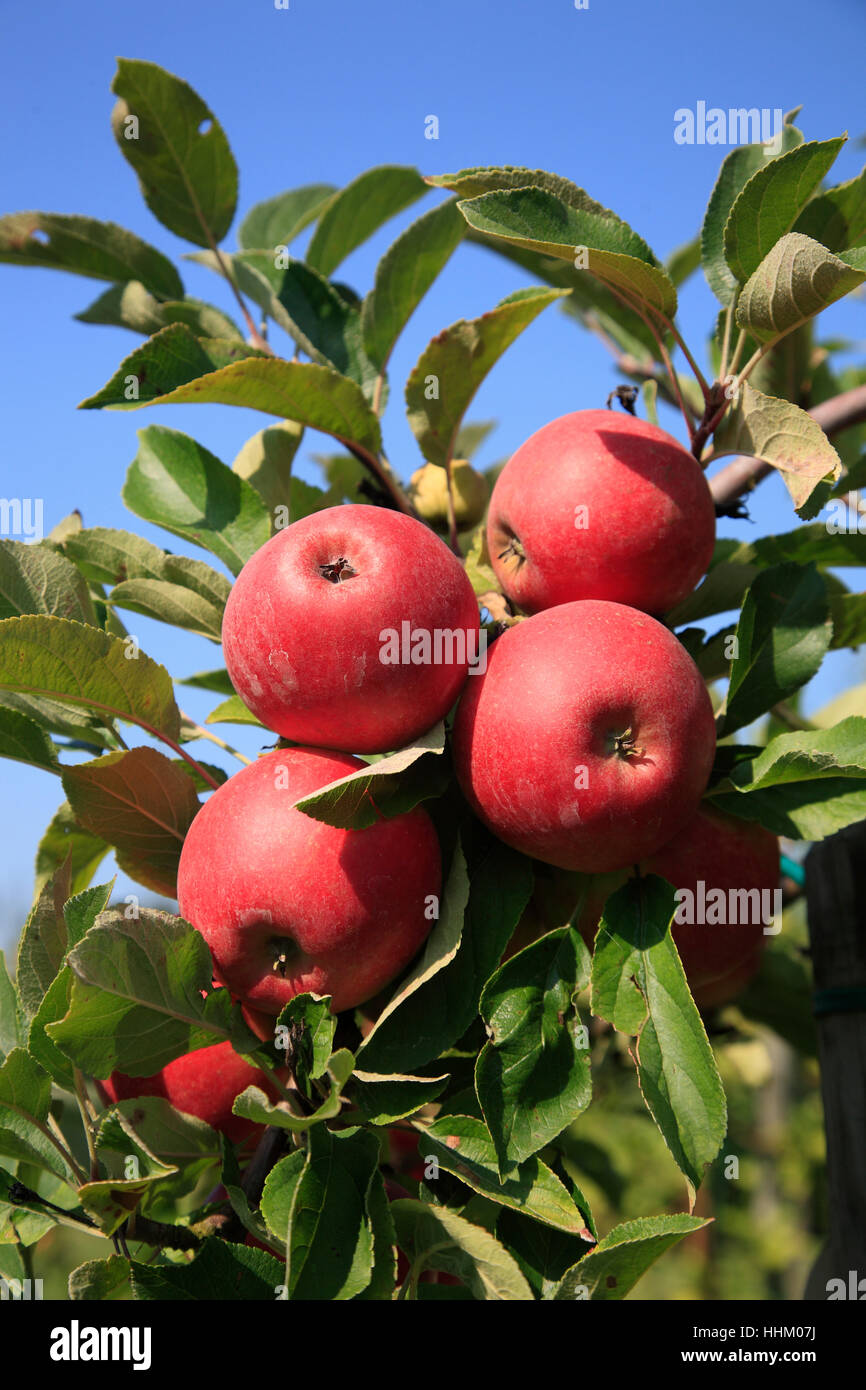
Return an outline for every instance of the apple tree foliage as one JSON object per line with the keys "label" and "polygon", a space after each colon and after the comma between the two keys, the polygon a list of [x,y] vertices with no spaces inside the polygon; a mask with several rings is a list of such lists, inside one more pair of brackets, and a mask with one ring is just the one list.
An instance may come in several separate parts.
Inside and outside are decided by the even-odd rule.
{"label": "apple tree foliage", "polygon": [[[214,987],[206,942],[179,916],[112,901],[113,882],[92,884],[106,855],[147,890],[173,897],[180,846],[203,796],[227,775],[189,750],[208,733],[181,714],[174,680],[126,631],[122,613],[143,614],[217,642],[230,579],[280,525],[347,500],[412,509],[382,447],[391,349],[442,268],[467,240],[509,260],[520,286],[480,318],[448,325],[423,351],[405,386],[406,411],[423,458],[447,470],[485,434],[464,418],[479,385],[520,332],[554,302],[614,350],[622,376],[638,383],[650,419],[659,394],[680,407],[695,457],[747,456],[782,474],[797,518],[789,531],[743,544],[721,539],[705,581],[667,618],[718,695],[719,752],[708,795],[717,806],[795,840],[817,840],[866,815],[866,722],[851,691],[836,721],[792,718],[796,697],[830,650],[866,642],[866,596],[850,591],[836,571],[866,564],[866,530],[816,522],[820,510],[866,482],[863,432],[852,424],[831,443],[808,410],[863,382],[814,337],[814,317],[866,280],[866,175],[835,186],[827,177],[843,140],[807,141],[788,117],[778,147],[740,146],[725,157],[698,235],[663,264],[637,233],[570,180],[544,171],[494,166],[428,177],[401,165],[372,168],[341,190],[324,184],[292,189],[250,209],[237,228],[237,251],[221,249],[236,217],[238,174],[224,129],[190,86],[149,62],[119,61],[112,131],[151,211],[231,293],[232,312],[187,296],[177,266],[130,230],[85,216],[26,212],[0,218],[0,260],[79,273],[108,284],[78,319],[129,328],[142,340],[81,408],[140,410],[153,403],[206,402],[245,407],[275,418],[228,464],[183,432],[146,424],[122,489],[128,510],[212,557],[192,560],[130,533],[65,519],[41,543],[0,542],[0,752],[58,779],[63,801],[38,846],[34,903],[20,939],[15,976],[0,972],[0,1271],[20,1278],[27,1249],[58,1224],[111,1237],[116,1252],[70,1273],[70,1297],[359,1299],[622,1299],[659,1254],[706,1223],[692,1214],[697,1187],[723,1151],[727,1105],[704,1022],[693,1003],[670,932],[674,891],[659,878],[630,883],[609,901],[594,958],[570,921],[499,964],[533,889],[533,864],[492,839],[458,801],[443,726],[299,803],[303,813],[340,827],[368,825],[372,799],[385,817],[424,803],[439,825],[448,869],[440,915],[423,951],[371,1025],[330,1015],[326,1000],[301,995],[282,1011],[276,1037],[290,1049],[293,1079],[275,1103],[253,1086],[238,1097],[234,1111],[262,1126],[255,1158],[159,1097],[102,1106],[91,1079],[152,1073],[178,1056],[224,1040],[271,1073],[287,1058],[251,1034],[226,990]],[[593,1076],[613,1032],[626,1042],[642,1097],[683,1175],[683,1210],[597,1230],[566,1135],[593,1098]],[[740,1008],[792,1038],[809,1035],[803,965],[775,941]],[[678,286],[700,266],[720,304],[704,373],[683,341],[676,320]],[[397,236],[363,297],[338,277],[344,259],[391,218],[433,191],[446,193]],[[486,625],[509,620],[478,529],[462,546]],[[187,681],[218,699],[206,724],[256,724],[219,667]],[[386,1190],[389,1126],[418,1136],[423,1174]],[[319,486],[293,476],[293,462],[307,431],[331,436]],[[769,711],[783,709],[763,747],[732,737]],[[739,609],[736,624],[708,633],[706,621]],[[305,257],[289,249],[311,227]],[[429,1270],[455,1279],[430,1285]]]}

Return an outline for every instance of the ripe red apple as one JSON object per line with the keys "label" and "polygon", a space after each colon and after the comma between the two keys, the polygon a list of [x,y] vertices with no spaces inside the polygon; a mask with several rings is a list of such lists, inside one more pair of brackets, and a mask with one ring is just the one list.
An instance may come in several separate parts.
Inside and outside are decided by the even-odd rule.
{"label": "ripe red apple", "polygon": [[678,441],[654,425],[629,415],[600,409],[568,413],[538,430],[511,457],[495,483],[488,514],[488,544],[492,565],[508,597],[528,614],[576,600],[598,599],[623,603],[657,615],[668,611],[691,591],[710,565],[715,539],[715,510],[709,486],[698,462]]}
{"label": "ripe red apple", "polygon": [[469,679],[453,725],[455,766],[462,789],[481,820],[505,843],[526,854],[563,868],[602,873],[634,864],[666,843],[696,810],[711,771],[716,743],[712,703],[696,666],[672,633],[648,615],[618,604],[590,601],[559,606],[524,620],[508,630],[489,647],[486,673]]}
{"label": "ripe red apple", "polygon": [[222,1042],[179,1057],[150,1077],[133,1077],[117,1072],[96,1084],[107,1103],[149,1096],[165,1097],[176,1109],[202,1120],[223,1133],[235,1144],[261,1128],[254,1122],[232,1114],[232,1105],[236,1097],[249,1086],[258,1086],[273,1100],[279,1099],[279,1094],[267,1076],[234,1050],[230,1042]]}
{"label": "ripe red apple", "polygon": [[384,752],[405,746],[444,716],[456,700],[478,649],[479,613],[472,587],[459,560],[427,526],[399,512],[365,505],[345,505],[319,511],[282,530],[253,555],[239,574],[226,606],[222,629],[225,660],[233,685],[245,703],[267,727],[296,742],[354,752]]}
{"label": "ripe red apple", "polygon": [[[758,824],[739,820],[705,803],[672,840],[642,862],[640,871],[660,875],[679,890],[688,890],[693,898],[681,900],[671,931],[696,1002],[705,1007],[726,1001],[740,991],[758,969],[767,938],[763,928],[776,909],[774,894],[780,883],[780,858],[778,838]],[[607,896],[625,881],[626,873],[591,879],[581,912],[580,930],[591,947]],[[703,898],[704,911],[697,911]]]}
{"label": "ripe red apple", "polygon": [[216,978],[253,1010],[274,1016],[297,993],[332,994],[335,1013],[366,1001],[399,973],[420,948],[435,921],[441,885],[441,855],[433,823],[420,807],[364,829],[339,829],[318,821],[293,808],[298,799],[366,764],[346,754],[299,748],[272,751],[230,778],[201,807],[186,836],[177,873],[180,913],[203,934],[212,952]]}

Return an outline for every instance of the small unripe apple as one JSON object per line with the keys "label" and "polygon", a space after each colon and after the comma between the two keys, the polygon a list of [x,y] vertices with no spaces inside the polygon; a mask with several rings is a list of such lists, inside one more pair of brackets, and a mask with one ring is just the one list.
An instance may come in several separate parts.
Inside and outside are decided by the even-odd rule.
{"label": "small unripe apple", "polygon": [[564,415],[538,430],[511,457],[495,483],[488,512],[487,535],[492,565],[507,596],[517,607],[530,614],[564,603],[590,599],[614,601],[660,616],[686,597],[706,571],[713,555],[716,509],[700,464],[676,439],[644,420],[606,410],[587,410]]}
{"label": "small unripe apple", "polygon": [[261,1128],[255,1122],[232,1114],[232,1105],[237,1096],[249,1086],[256,1086],[276,1102],[280,1095],[265,1073],[253,1066],[226,1041],[178,1057],[155,1075],[135,1078],[116,1071],[107,1079],[96,1083],[107,1103],[153,1096],[166,1098],[176,1109],[202,1120],[223,1133],[235,1144]]}
{"label": "small unripe apple", "polygon": [[454,722],[454,764],[464,795],[490,830],[512,848],[557,867],[599,874],[636,863],[666,843],[695,812],[709,778],[715,751],[714,715],[707,689],[692,659],[670,631],[648,615],[619,604],[591,601],[561,605],[522,621],[499,636],[488,649],[486,672],[469,680]]}
{"label": "small unripe apple", "polygon": [[[451,466],[452,495],[457,530],[470,529],[482,519],[490,491],[486,479],[465,459],[453,459]],[[433,463],[427,463],[412,474],[409,490],[410,498],[419,516],[439,530],[447,530],[449,522],[446,469]]]}
{"label": "small unripe apple", "polygon": [[331,996],[334,1013],[370,999],[405,967],[420,948],[436,920],[442,881],[439,842],[429,816],[420,807],[361,829],[340,829],[315,820],[293,806],[297,800],[367,764],[345,754],[295,748],[271,751],[230,778],[203,804],[186,835],[177,872],[180,913],[204,935],[213,955],[215,976],[249,1009],[248,1019],[279,1013],[285,1003],[302,991]]}
{"label": "small unripe apple", "polygon": [[223,649],[229,675],[241,699],[266,727],[297,743],[358,753],[387,752],[403,747],[435,725],[455,703],[479,646],[478,603],[462,564],[443,541],[417,519],[380,507],[350,504],[321,510],[281,530],[245,564],[227,600],[222,629]]}

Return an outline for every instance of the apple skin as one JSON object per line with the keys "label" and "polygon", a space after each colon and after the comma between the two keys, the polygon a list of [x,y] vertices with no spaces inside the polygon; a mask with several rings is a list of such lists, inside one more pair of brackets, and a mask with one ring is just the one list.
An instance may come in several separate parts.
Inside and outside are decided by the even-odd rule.
{"label": "apple skin", "polygon": [[[427,526],[401,513],[373,506],[348,504],[319,511],[278,532],[248,560],[230,591],[222,626],[224,656],[231,680],[244,703],[266,727],[298,743],[358,753],[385,752],[403,747],[435,725],[457,700],[476,649],[480,615],[472,587],[459,560]],[[415,630],[463,633],[456,650],[448,641],[439,661],[400,664],[381,660],[386,630],[402,634],[404,621]]]}
{"label": "apple skin", "polygon": [[634,864],[669,841],[696,810],[712,770],[716,728],[710,698],[695,664],[671,632],[646,614],[619,604],[588,601],[562,605],[520,622],[497,638],[488,649],[487,671],[468,680],[454,723],[454,759],[458,780],[474,811],[496,836],[522,853],[562,868],[600,874]]}
{"label": "apple skin", "polygon": [[699,463],[676,439],[646,421],[599,408],[566,414],[538,430],[511,457],[495,483],[488,512],[487,534],[492,566],[510,601],[529,614],[572,601],[594,599],[618,602],[661,615],[685,598],[708,569],[715,541],[715,508],[708,484]]}
{"label": "apple skin", "polygon": [[[703,880],[706,893],[719,888],[727,896],[732,889],[774,891],[780,883],[780,855],[778,838],[755,822],[746,822],[722,812],[705,802],[691,820],[665,845],[641,862],[641,873],[659,875],[677,888],[696,893],[698,881]],[[767,939],[761,921],[731,924],[673,922],[672,932],[692,993],[701,1008],[727,1001],[741,990],[758,969]],[[626,873],[590,879],[579,922],[582,935],[591,948],[607,896],[625,881]]]}
{"label": "apple skin", "polygon": [[425,915],[426,899],[441,892],[441,854],[433,823],[420,807],[363,829],[339,829],[315,820],[294,808],[295,801],[367,764],[346,754],[295,748],[271,751],[230,778],[203,805],[186,834],[178,871],[179,912],[203,934],[213,954],[215,977],[255,1013],[275,1015],[299,992],[331,994],[334,1013],[368,1000],[408,964],[428,935],[434,921]]}
{"label": "apple skin", "polygon": [[149,1096],[165,1097],[176,1109],[205,1121],[235,1144],[262,1128],[254,1122],[232,1114],[232,1105],[236,1097],[249,1086],[256,1085],[276,1102],[280,1095],[266,1075],[234,1050],[230,1042],[222,1042],[178,1057],[153,1076],[135,1078],[116,1071],[107,1079],[96,1083],[107,1103]]}

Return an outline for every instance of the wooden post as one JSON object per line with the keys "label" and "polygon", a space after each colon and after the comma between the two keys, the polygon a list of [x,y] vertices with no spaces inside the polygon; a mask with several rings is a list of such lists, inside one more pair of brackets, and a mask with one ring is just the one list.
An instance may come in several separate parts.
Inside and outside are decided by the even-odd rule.
{"label": "wooden post", "polygon": [[[863,821],[814,846],[806,860],[806,891],[816,998],[816,1015],[827,1148],[829,1228],[827,1241],[808,1278],[804,1298],[825,1301],[834,1290],[837,1297],[866,1299],[866,825]],[[828,1280],[844,1281],[828,1291]]]}

